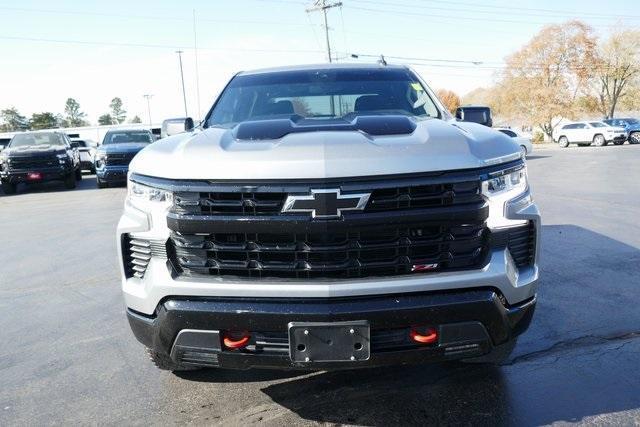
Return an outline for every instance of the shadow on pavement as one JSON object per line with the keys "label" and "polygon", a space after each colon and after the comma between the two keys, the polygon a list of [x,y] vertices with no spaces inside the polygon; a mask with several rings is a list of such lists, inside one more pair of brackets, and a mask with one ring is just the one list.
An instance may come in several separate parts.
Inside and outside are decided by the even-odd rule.
{"label": "shadow on pavement", "polygon": [[[93,190],[97,189],[96,176],[92,174],[91,175],[83,174],[82,180],[77,182],[77,185],[75,189],[65,189],[63,181],[54,181],[41,183],[27,184],[20,184],[17,189],[17,193],[14,195],[6,195],[0,188],[0,197],[13,197],[31,193],[43,193],[66,192],[70,192],[86,190]],[[112,188],[117,187],[113,185]],[[123,188],[126,185],[122,185]]]}

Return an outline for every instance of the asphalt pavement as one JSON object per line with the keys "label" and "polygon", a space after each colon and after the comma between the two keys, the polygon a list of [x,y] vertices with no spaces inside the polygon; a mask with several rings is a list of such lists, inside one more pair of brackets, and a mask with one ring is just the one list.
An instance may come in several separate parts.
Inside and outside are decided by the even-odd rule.
{"label": "asphalt pavement", "polygon": [[257,423],[274,425],[350,424],[365,425],[459,424],[470,425],[535,425],[571,422],[598,425],[640,425],[640,146],[554,148],[536,151],[528,160],[530,180],[544,219],[538,307],[531,328],[522,336],[510,362],[498,368],[452,364],[331,372],[228,371],[207,370],[177,375],[155,369],[129,330],[119,287],[114,232],[125,195],[125,188],[96,189],[94,176],[86,176],[76,190],[66,191],[61,184],[47,184],[9,196],[0,195],[0,425],[102,424],[157,425],[192,423],[235,425]]}

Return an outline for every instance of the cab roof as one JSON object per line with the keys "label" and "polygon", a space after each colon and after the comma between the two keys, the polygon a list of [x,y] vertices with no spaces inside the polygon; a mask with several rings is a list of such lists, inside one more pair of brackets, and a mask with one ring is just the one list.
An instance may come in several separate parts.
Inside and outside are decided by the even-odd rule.
{"label": "cab roof", "polygon": [[251,75],[271,73],[297,71],[312,71],[335,70],[371,70],[390,69],[395,70],[408,69],[408,67],[404,65],[385,65],[374,63],[365,64],[359,63],[346,63],[332,64],[327,63],[323,64],[317,64],[299,65],[276,67],[242,71],[237,74],[240,75]]}

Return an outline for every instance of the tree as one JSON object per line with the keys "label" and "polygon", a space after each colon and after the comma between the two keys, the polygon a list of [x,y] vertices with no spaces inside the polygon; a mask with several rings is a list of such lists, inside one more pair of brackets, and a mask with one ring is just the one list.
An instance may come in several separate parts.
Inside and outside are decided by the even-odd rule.
{"label": "tree", "polygon": [[440,100],[447,110],[453,114],[455,114],[456,110],[461,104],[461,99],[457,94],[452,91],[444,89],[437,90],[437,95]]}
{"label": "tree", "polygon": [[49,129],[59,127],[59,118],[54,113],[48,112],[44,112],[40,113],[33,113],[30,121],[30,125],[31,129],[35,130],[44,129]]}
{"label": "tree", "polygon": [[575,99],[586,91],[593,72],[593,65],[596,61],[596,39],[590,26],[578,21],[571,21],[558,25],[550,25],[543,28],[531,41],[518,51],[507,58],[503,77],[495,88],[495,106],[498,113],[508,117],[524,117],[531,123],[538,125],[545,134],[550,138],[559,117],[572,117],[575,113]]}
{"label": "tree", "polygon": [[115,122],[119,124],[124,122],[126,118],[127,111],[123,109],[123,101],[118,97],[114,97],[109,106],[111,110],[111,116]]}
{"label": "tree", "polygon": [[10,132],[14,131],[28,128],[28,122],[25,116],[22,116],[15,107],[11,107],[0,111],[0,120],[3,124],[0,124],[0,131],[6,132]]}
{"label": "tree", "polygon": [[100,116],[99,116],[98,120],[98,124],[101,125],[110,125],[114,124],[114,120],[111,115],[107,113]]}
{"label": "tree", "polygon": [[83,119],[87,116],[84,112],[80,111],[80,104],[76,100],[72,98],[67,98],[65,105],[65,126],[72,127],[86,126],[88,123]]}
{"label": "tree", "polygon": [[598,108],[602,115],[608,118],[613,117],[620,102],[632,92],[635,92],[640,84],[640,30],[624,30],[615,32],[599,47],[598,56],[595,68],[595,83],[597,90]]}
{"label": "tree", "polygon": [[129,122],[135,124],[142,123],[141,118],[137,115],[135,115]]}

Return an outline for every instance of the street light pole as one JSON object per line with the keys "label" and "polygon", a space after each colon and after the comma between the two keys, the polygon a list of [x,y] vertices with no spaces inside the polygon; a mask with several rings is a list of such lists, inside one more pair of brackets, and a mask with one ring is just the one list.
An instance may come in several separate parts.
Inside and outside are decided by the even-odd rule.
{"label": "street light pole", "polygon": [[187,106],[184,78],[182,60],[182,56],[183,50],[179,50],[175,52],[178,54],[179,60],[180,71],[182,87],[183,95],[184,107],[185,113],[185,117],[188,117]]}
{"label": "street light pole", "polygon": [[146,98],[148,110],[149,127],[150,126],[152,126],[152,122],[150,106],[150,99],[155,95],[151,94],[146,94],[142,96],[145,98]]}

